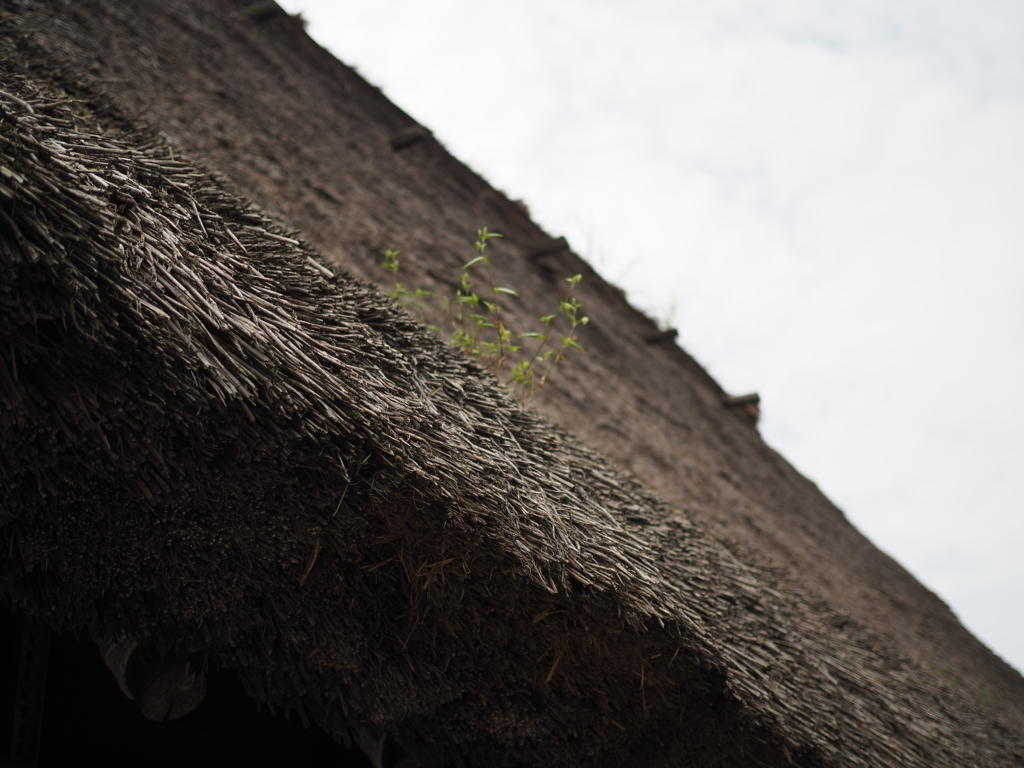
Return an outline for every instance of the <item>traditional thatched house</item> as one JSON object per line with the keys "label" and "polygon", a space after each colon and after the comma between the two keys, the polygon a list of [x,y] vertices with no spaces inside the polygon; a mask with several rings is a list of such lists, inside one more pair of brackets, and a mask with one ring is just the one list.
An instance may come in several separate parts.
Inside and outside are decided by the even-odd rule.
{"label": "traditional thatched house", "polygon": [[[729,399],[695,363],[515,205],[461,165],[376,91],[320,49],[274,3],[14,0],[0,7],[0,592],[27,628],[18,662],[16,740],[32,740],[45,633],[32,645],[33,627],[50,627],[83,649],[96,640],[123,687],[155,720],[188,709],[228,671],[254,700],[315,724],[342,744],[355,742],[377,766],[404,757],[406,765],[1024,766],[1024,681],[965,631],[943,604],[861,537],[813,487],[763,444],[753,427],[755,400]],[[540,314],[557,294],[556,276],[583,272],[589,355],[542,392],[537,406],[576,436],[511,400],[495,382],[355,274],[373,277],[385,247],[416,255],[413,280],[438,285],[463,261],[472,230],[483,224],[505,233],[494,266],[524,297],[509,313]],[[161,736],[137,736],[140,749]]]}

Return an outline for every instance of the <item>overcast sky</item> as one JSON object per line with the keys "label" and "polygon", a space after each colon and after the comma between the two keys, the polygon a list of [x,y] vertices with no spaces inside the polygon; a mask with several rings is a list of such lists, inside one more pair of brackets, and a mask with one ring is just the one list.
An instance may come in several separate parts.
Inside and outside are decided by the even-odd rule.
{"label": "overcast sky", "polygon": [[281,5],[308,18],[310,34],[435,133],[450,151],[512,197],[524,199],[549,234],[562,235],[608,279],[626,289],[633,303],[680,329],[680,341],[731,393],[760,392],[764,438],[823,489],[861,530],[948,602],[968,627],[1018,669],[1024,669],[1024,66],[1024,2],[990,0],[717,0],[713,3],[660,0],[434,0],[430,1],[282,0]]}

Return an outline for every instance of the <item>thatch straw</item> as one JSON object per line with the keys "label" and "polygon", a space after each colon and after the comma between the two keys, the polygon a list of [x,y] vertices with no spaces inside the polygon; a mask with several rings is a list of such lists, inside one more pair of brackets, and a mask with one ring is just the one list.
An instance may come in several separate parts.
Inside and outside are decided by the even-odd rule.
{"label": "thatch straw", "polygon": [[320,264],[318,256],[158,137],[104,126],[89,106],[16,73],[7,62],[0,86],[0,534],[3,599],[58,626],[152,639],[234,669],[257,700],[293,711],[376,755],[386,737],[480,765],[1020,765],[1022,744],[924,679],[908,663],[853,643],[820,612],[778,592],[675,510],[668,509],[630,478],[512,401],[493,381],[372,288]]}

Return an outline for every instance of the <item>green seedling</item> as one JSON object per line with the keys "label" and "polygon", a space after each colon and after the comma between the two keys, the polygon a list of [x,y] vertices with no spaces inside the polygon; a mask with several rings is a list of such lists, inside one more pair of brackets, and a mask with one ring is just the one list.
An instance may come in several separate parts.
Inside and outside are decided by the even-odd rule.
{"label": "green seedling", "polygon": [[[501,300],[517,299],[520,295],[511,288],[495,285],[488,252],[488,241],[503,235],[483,228],[478,230],[474,257],[462,267],[458,287],[454,297],[442,296],[442,305],[453,326],[447,342],[457,347],[484,369],[492,371],[501,383],[508,387],[524,402],[545,384],[551,374],[573,349],[585,354],[577,339],[577,329],[589,323],[589,318],[581,313],[582,306],[573,293],[583,277],[578,274],[566,279],[570,287],[555,312],[540,318],[541,330],[518,333],[506,325],[502,315]],[[383,267],[392,272],[393,287],[388,295],[405,306],[414,308],[423,316],[423,306],[419,300],[435,294],[419,288],[412,292],[398,280],[399,252],[390,250],[385,253]],[[481,293],[471,276],[471,271],[479,272],[482,267],[487,285]]]}

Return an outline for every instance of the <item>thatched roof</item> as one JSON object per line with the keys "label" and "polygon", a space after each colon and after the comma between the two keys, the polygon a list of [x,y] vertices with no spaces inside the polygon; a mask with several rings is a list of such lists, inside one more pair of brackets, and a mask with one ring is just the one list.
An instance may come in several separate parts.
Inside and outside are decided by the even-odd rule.
{"label": "thatched roof", "polygon": [[389,737],[457,761],[491,765],[1018,765],[1024,762],[1020,735],[901,656],[799,592],[780,592],[769,573],[742,563],[687,512],[667,506],[630,477],[508,397],[495,383],[370,286],[342,273],[159,134],[137,127],[122,109],[64,73],[36,64],[32,75],[8,57],[0,85],[0,514],[3,599],[58,626],[144,636],[234,670],[257,700],[297,712],[344,740],[351,735],[371,754]]}

